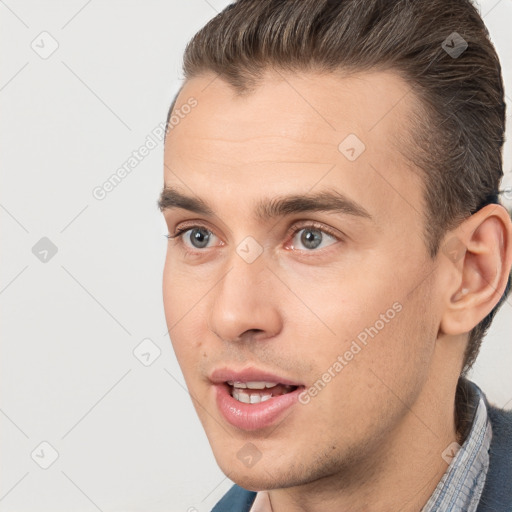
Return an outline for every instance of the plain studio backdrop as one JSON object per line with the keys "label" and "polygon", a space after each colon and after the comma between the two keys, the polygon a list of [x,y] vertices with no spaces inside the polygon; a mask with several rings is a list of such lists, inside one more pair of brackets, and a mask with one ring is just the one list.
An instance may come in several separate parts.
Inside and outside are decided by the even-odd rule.
{"label": "plain studio backdrop", "polygon": [[[185,387],[167,332],[162,303],[161,277],[166,247],[166,226],[155,204],[163,182],[163,150],[158,134],[171,100],[181,82],[181,55],[189,38],[229,2],[210,0],[162,1],[93,0],[31,1],[1,0],[0,5],[0,44],[3,50],[0,79],[2,180],[0,198],[3,246],[0,280],[0,297],[3,314],[1,360],[1,449],[0,512],[119,512],[208,511],[232,484],[217,466]],[[496,404],[511,407],[512,401],[512,302],[510,298],[498,315],[471,376]],[[507,0],[483,0],[479,6],[501,58],[507,92],[509,135],[512,106],[512,3]],[[102,186],[125,163],[131,169],[115,187]],[[512,185],[510,141],[505,149],[506,186]],[[136,164],[128,159],[144,145],[148,149]]]}

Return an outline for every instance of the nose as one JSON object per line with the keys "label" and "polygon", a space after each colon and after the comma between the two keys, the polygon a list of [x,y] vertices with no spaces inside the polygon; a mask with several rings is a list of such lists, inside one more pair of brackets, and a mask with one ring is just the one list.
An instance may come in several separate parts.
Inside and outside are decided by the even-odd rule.
{"label": "nose", "polygon": [[224,341],[229,342],[240,342],[246,340],[262,340],[274,336],[282,330],[282,316],[278,308],[281,301],[272,288],[276,284],[272,272],[267,268],[263,256],[251,263],[247,263],[237,254],[233,254],[230,269],[218,285],[212,290],[214,294],[209,316],[209,324],[211,331]]}

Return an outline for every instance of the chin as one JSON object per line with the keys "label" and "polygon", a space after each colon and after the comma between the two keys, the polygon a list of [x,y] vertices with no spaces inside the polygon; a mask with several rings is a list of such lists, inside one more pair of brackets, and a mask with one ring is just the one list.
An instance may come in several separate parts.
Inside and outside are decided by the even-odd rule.
{"label": "chin", "polygon": [[301,483],[305,479],[304,468],[291,468],[291,461],[281,461],[277,466],[272,459],[264,456],[251,467],[245,466],[238,458],[236,452],[227,452],[227,451],[216,457],[216,461],[223,473],[235,483],[246,490],[255,491],[269,490],[292,487]]}
{"label": "chin", "polygon": [[[264,468],[260,468],[258,474],[254,474],[255,468],[248,468],[244,471],[238,471],[232,468],[229,478],[238,485],[246,490],[258,492],[258,491],[269,490],[276,488],[276,479],[272,478],[265,470]],[[227,473],[221,468],[225,474]]]}

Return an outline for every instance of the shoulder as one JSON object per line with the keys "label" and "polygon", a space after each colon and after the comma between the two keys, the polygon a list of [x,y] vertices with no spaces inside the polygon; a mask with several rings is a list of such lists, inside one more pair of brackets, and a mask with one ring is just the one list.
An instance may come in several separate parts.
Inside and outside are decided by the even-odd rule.
{"label": "shoulder", "polygon": [[489,466],[484,487],[480,501],[478,512],[501,510],[512,510],[512,410],[508,410],[502,409],[490,404],[486,401],[487,413],[492,429],[492,438],[489,453]]}
{"label": "shoulder", "polygon": [[506,481],[510,482],[510,486],[512,486],[512,410],[501,409],[488,403],[487,410],[492,429],[492,438],[490,448],[490,470],[498,471],[502,477],[506,477]]}
{"label": "shoulder", "polygon": [[256,497],[257,492],[246,490],[235,484],[230,489],[215,506],[212,510],[212,512],[249,512],[250,509]]}
{"label": "shoulder", "polygon": [[512,409],[508,410],[499,408],[491,404],[487,404],[487,409],[489,418],[491,422],[493,429],[493,436],[495,432],[498,438],[504,437],[510,441],[512,440]]}

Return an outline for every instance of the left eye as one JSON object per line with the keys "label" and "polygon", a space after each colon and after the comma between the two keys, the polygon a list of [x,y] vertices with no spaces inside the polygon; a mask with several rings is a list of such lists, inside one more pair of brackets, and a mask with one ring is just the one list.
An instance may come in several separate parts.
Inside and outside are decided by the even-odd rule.
{"label": "left eye", "polygon": [[338,241],[335,237],[319,229],[307,227],[296,231],[292,239],[291,248],[299,248],[298,245],[302,245],[306,250],[312,250],[326,247],[335,243]]}

